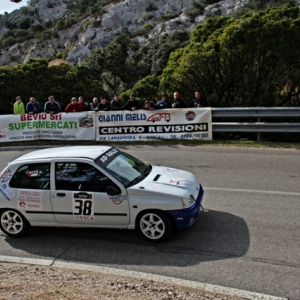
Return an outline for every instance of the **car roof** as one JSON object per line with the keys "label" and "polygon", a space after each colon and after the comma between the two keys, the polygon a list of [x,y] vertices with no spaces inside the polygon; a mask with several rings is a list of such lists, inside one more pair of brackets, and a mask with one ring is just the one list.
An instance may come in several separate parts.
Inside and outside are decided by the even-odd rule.
{"label": "car roof", "polygon": [[56,147],[33,151],[18,157],[14,160],[15,162],[27,160],[41,159],[50,158],[82,158],[95,159],[108,150],[112,148],[108,146],[70,146],[68,147]]}

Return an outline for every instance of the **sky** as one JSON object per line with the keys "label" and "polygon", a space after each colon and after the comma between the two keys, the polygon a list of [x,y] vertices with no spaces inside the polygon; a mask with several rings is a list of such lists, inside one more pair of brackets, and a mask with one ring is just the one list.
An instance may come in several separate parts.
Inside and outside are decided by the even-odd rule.
{"label": "sky", "polygon": [[27,0],[22,0],[22,2],[18,3],[11,2],[10,0],[0,0],[0,14],[4,14],[5,11],[9,13],[16,9],[17,9],[23,6],[27,6]]}

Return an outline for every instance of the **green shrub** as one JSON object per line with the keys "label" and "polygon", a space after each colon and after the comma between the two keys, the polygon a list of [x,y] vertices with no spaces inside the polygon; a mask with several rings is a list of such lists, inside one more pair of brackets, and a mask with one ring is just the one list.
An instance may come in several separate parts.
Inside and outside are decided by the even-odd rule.
{"label": "green shrub", "polygon": [[86,29],[87,29],[87,27],[91,25],[91,22],[87,21],[89,22],[84,23],[83,28]]}
{"label": "green shrub", "polygon": [[185,10],[184,13],[187,16],[192,20],[195,20],[195,18],[203,13],[203,11],[198,10],[200,9],[194,8],[189,8]]}
{"label": "green shrub", "polygon": [[150,31],[154,28],[153,27],[151,24],[147,23],[145,24],[144,24],[143,28],[149,31]]}
{"label": "green shrub", "polygon": [[156,11],[158,9],[156,5],[150,2],[147,8],[146,7],[146,12],[152,11]]}
{"label": "green shrub", "polygon": [[57,52],[55,56],[57,59],[66,59],[67,55],[67,53],[63,52]]}
{"label": "green shrub", "polygon": [[162,21],[167,21],[173,19],[177,17],[177,15],[176,15],[169,14],[162,16],[161,20],[162,18]]}
{"label": "green shrub", "polygon": [[20,21],[20,25],[19,25],[21,29],[22,29],[26,30],[30,28],[31,24],[31,19],[29,18],[25,18]]}

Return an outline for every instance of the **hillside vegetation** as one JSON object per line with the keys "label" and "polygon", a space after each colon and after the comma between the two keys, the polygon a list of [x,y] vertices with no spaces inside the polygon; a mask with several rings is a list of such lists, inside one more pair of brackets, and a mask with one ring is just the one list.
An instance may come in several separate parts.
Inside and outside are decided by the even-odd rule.
{"label": "hillside vegetation", "polygon": [[[64,54],[56,53],[55,57],[32,59],[13,67],[0,66],[0,98],[2,102],[0,114],[11,113],[13,100],[19,94],[26,103],[31,95],[43,104],[51,93],[63,105],[67,104],[72,97],[82,95],[89,103],[94,96],[99,97],[105,95],[110,99],[115,92],[119,92],[124,100],[128,99],[130,93],[135,93],[140,100],[159,100],[163,91],[170,94],[178,90],[188,103],[197,88],[207,97],[210,105],[215,107],[264,106],[290,106],[299,105],[300,63],[299,53],[300,33],[300,21],[299,6],[292,4],[266,6],[253,10],[255,2],[231,16],[217,16],[207,17],[204,23],[197,25],[192,31],[182,30],[150,39],[145,43],[138,42],[136,33],[123,28],[106,47],[96,49],[79,65],[71,65],[64,61]],[[73,13],[66,19],[56,21],[54,28],[61,29],[73,18],[82,18],[85,14],[100,13],[102,8],[112,1],[101,1],[77,0],[72,2]],[[27,29],[15,28],[6,32],[29,32],[36,28],[31,25]],[[44,27],[36,33],[42,34],[49,31],[44,24],[35,25]],[[5,32],[0,39],[1,44],[8,38]],[[50,63],[56,58],[60,59],[60,64]],[[200,12],[200,7],[196,8],[195,15]]]}

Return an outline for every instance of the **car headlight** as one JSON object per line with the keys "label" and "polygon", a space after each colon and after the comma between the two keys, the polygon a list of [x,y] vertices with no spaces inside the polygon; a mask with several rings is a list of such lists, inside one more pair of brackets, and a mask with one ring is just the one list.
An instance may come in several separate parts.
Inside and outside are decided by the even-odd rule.
{"label": "car headlight", "polygon": [[185,198],[181,198],[183,206],[183,208],[188,208],[194,205],[195,201],[195,197],[194,199],[193,195],[188,196],[190,197]]}

